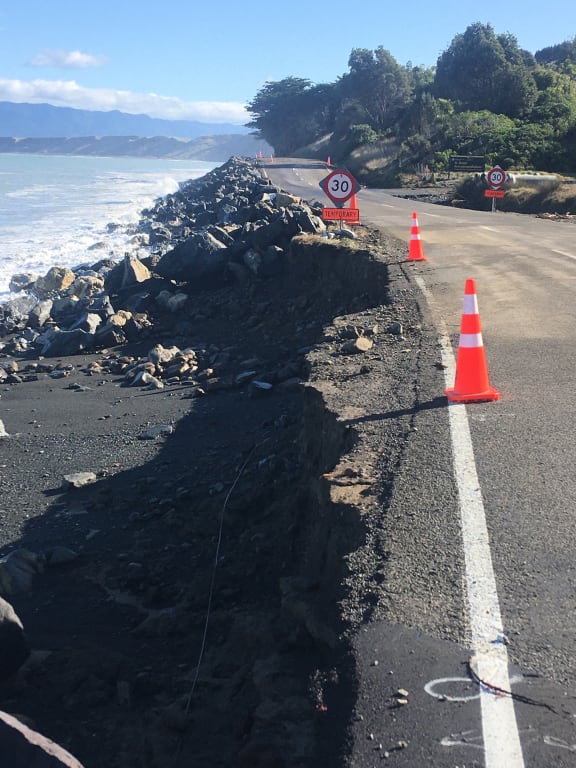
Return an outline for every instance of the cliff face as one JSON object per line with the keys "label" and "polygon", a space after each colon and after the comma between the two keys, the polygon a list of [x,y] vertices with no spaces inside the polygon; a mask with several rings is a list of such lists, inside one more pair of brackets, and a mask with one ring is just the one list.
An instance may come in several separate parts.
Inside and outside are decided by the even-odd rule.
{"label": "cliff face", "polygon": [[252,157],[262,152],[267,157],[272,151],[269,145],[249,134],[206,135],[195,139],[181,139],[164,136],[145,137],[139,136],[89,136],[68,138],[62,137],[58,138],[50,137],[43,138],[33,137],[26,138],[0,137],[0,153],[11,153],[96,156],[118,156],[187,159],[194,159],[219,162],[233,156],[245,156]]}

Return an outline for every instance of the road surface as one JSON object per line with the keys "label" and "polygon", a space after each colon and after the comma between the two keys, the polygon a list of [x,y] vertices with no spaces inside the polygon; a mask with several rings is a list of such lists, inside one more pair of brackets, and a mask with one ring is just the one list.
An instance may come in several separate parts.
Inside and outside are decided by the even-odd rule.
{"label": "road surface", "polygon": [[[376,766],[384,757],[397,767],[555,768],[576,765],[576,307],[576,225],[517,214],[471,211],[402,199],[384,190],[362,190],[357,195],[362,223],[383,229],[409,243],[412,211],[417,213],[426,261],[406,265],[420,291],[423,316],[433,332],[429,360],[418,383],[421,407],[416,420],[418,438],[399,475],[386,518],[391,529],[387,572],[392,600],[385,620],[374,622],[358,637],[360,715],[353,728],[354,766]],[[436,359],[446,374],[444,385],[452,386],[450,359],[457,350],[466,278],[475,279],[490,381],[502,394],[498,402],[449,406],[429,368]],[[272,182],[300,196],[332,206],[318,184],[331,171],[322,163],[275,160],[264,167]],[[491,685],[470,684],[471,671]]]}

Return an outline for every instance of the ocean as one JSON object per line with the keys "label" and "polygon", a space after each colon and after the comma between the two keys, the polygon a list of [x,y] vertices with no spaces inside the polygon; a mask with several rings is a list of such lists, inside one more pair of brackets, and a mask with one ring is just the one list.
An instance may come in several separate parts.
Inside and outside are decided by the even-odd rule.
{"label": "ocean", "polygon": [[11,276],[25,271],[43,275],[53,266],[73,267],[107,257],[120,259],[132,246],[128,243],[132,235],[127,228],[138,221],[142,210],[150,207],[156,199],[179,190],[179,182],[203,176],[220,163],[185,160],[0,154],[0,303],[13,297],[8,288]]}

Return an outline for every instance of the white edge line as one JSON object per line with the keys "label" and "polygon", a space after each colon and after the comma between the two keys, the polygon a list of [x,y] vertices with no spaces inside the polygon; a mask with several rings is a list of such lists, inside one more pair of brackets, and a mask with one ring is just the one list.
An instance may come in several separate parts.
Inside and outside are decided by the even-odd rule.
{"label": "white edge line", "polygon": [[[481,686],[481,708],[486,768],[525,768],[513,701],[510,696],[498,695],[495,689],[510,691],[509,664],[490,548],[486,517],[477,472],[466,408],[464,404],[451,404],[448,409],[453,454],[454,470],[459,499],[465,566],[466,591],[475,668],[479,678],[494,687]],[[453,385],[456,369],[455,358],[445,324],[436,307],[434,298],[421,276],[417,275],[415,279],[427,302],[433,315],[438,333],[445,378],[447,388]]]}
{"label": "white edge line", "polygon": [[553,253],[555,253],[572,259],[576,259],[576,255],[559,250],[553,249],[551,249]]}

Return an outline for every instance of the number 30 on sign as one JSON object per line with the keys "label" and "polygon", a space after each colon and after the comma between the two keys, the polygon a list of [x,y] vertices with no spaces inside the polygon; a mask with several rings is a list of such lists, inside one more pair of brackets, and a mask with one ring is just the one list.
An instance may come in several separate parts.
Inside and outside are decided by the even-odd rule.
{"label": "number 30 on sign", "polygon": [[336,205],[342,205],[350,199],[358,190],[358,184],[354,177],[347,170],[335,170],[322,180],[319,185],[330,199]]}

